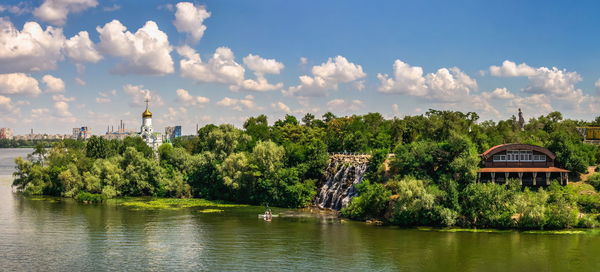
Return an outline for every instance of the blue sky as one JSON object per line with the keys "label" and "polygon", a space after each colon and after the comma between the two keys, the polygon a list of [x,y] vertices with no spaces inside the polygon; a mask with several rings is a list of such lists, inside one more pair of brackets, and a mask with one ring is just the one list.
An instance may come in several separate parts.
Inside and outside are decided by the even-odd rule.
{"label": "blue sky", "polygon": [[139,127],[144,98],[151,98],[155,125],[160,132],[167,125],[183,125],[184,133],[192,133],[196,124],[231,123],[240,126],[247,117],[266,113],[272,122],[286,114],[301,116],[308,111],[319,116],[330,110],[340,116],[378,111],[387,117],[420,114],[431,108],[478,112],[483,119],[508,119],[520,106],[527,118],[559,109],[568,117],[588,120],[600,115],[599,69],[598,4],[594,1],[562,2],[540,1],[343,1],[200,1],[191,3],[175,1],[45,0],[41,1],[3,1],[0,5],[0,108],[0,127],[13,127],[17,134],[27,133],[31,127],[41,132],[66,133],[73,127],[87,125],[96,133],[104,133],[108,125],[116,126],[121,118],[131,130]]}

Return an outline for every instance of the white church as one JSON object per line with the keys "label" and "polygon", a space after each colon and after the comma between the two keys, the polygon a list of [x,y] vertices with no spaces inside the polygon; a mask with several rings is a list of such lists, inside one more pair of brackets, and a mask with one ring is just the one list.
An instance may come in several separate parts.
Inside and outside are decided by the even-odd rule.
{"label": "white church", "polygon": [[154,133],[152,123],[152,114],[149,110],[149,106],[148,104],[150,100],[146,99],[146,110],[142,114],[142,123],[141,128],[140,135],[149,147],[150,146],[153,150],[157,150],[162,143],[162,135],[159,133]]}

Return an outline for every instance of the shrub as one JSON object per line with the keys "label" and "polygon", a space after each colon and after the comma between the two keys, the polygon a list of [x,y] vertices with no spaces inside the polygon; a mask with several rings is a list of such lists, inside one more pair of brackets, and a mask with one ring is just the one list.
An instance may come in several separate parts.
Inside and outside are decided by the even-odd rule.
{"label": "shrub", "polygon": [[545,190],[541,189],[537,192],[532,192],[527,189],[522,193],[517,193],[515,201],[517,218],[517,227],[524,229],[543,229],[547,222],[546,211],[547,209],[546,204],[549,197]]}
{"label": "shrub", "polygon": [[464,214],[472,225],[484,227],[493,227],[506,228],[514,226],[512,218],[516,211],[516,207],[513,200],[514,190],[509,190],[506,186],[494,183],[474,183],[467,186],[463,192],[462,205]]}
{"label": "shrub", "polygon": [[79,201],[77,202],[90,203],[99,203],[103,202],[105,198],[104,195],[100,194],[95,194],[87,192],[80,192],[75,196],[75,200]]}
{"label": "shrub", "polygon": [[391,192],[381,184],[377,183],[371,183],[367,180],[365,180],[360,184],[355,185],[359,195],[353,198],[348,206],[340,211],[342,215],[351,219],[362,220],[381,217],[388,203]]}
{"label": "shrub", "polygon": [[597,215],[584,215],[579,221],[577,226],[581,228],[594,228],[598,226],[598,222]]}
{"label": "shrub", "polygon": [[571,205],[568,203],[562,202],[564,203],[557,203],[549,205],[546,214],[548,220],[546,225],[548,229],[558,229],[569,228],[573,227],[577,225],[579,212],[576,206]]}
{"label": "shrub", "polygon": [[413,178],[408,178],[398,182],[397,197],[394,201],[391,222],[400,225],[409,225],[426,224],[430,222],[434,211],[435,203],[435,195],[428,190],[424,181]]}
{"label": "shrub", "polygon": [[593,186],[596,190],[600,191],[600,172],[592,174],[588,177],[587,182],[588,183]]}

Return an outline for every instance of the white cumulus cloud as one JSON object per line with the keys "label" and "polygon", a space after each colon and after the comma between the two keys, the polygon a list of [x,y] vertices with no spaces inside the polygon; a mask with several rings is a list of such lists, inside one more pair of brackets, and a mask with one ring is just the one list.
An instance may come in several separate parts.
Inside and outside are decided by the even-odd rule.
{"label": "white cumulus cloud", "polygon": [[178,54],[183,57],[180,61],[181,76],[191,79],[197,82],[214,83],[221,83],[230,85],[234,88],[241,85],[244,79],[244,75],[245,69],[235,61],[234,53],[228,47],[219,47],[207,62],[203,62],[200,56],[195,50],[188,46],[182,46],[177,49]]}
{"label": "white cumulus cloud", "polygon": [[68,14],[71,13],[81,12],[82,11],[92,7],[96,7],[99,3],[95,0],[45,0],[42,5],[37,8],[33,11],[34,16],[46,22],[56,25],[62,25],[66,22]]}
{"label": "white cumulus cloud", "polygon": [[291,113],[291,109],[287,105],[280,101],[279,102],[273,103],[272,102],[271,107],[279,111],[286,113]]}
{"label": "white cumulus cloud", "polygon": [[65,39],[61,28],[48,27],[44,30],[37,22],[29,22],[25,23],[22,30],[18,30],[10,21],[5,18],[0,18],[0,72],[25,72],[51,70],[57,68],[57,62],[62,60],[63,56],[61,52]]}
{"label": "white cumulus cloud", "polygon": [[492,76],[503,77],[509,77],[530,76],[536,74],[536,70],[525,63],[517,64],[511,61],[505,60],[501,66],[490,66],[490,73]]}
{"label": "white cumulus cloud", "polygon": [[157,24],[152,21],[147,21],[143,27],[132,33],[118,20],[114,20],[101,27],[97,27],[96,29],[100,35],[100,42],[98,46],[101,51],[109,55],[121,58],[122,62],[117,65],[112,71],[118,74],[143,74],[160,75],[173,73],[174,69],[173,61],[170,54],[172,48],[168,40],[167,34],[159,29]]}
{"label": "white cumulus cloud", "polygon": [[69,109],[69,105],[67,102],[63,101],[59,101],[54,103],[54,106],[56,114],[59,117],[68,118],[73,116]]}
{"label": "white cumulus cloud", "polygon": [[175,19],[173,23],[179,33],[180,32],[187,33],[191,41],[195,42],[199,41],[202,37],[207,27],[202,23],[211,16],[211,13],[207,11],[204,6],[196,6],[192,3],[188,2],[181,2],[176,5]]}
{"label": "white cumulus cloud", "polygon": [[379,92],[389,94],[401,94],[418,97],[425,99],[439,101],[457,101],[477,90],[478,86],[476,81],[456,67],[448,68],[440,68],[434,73],[430,73],[424,76],[422,67],[412,66],[397,59],[393,64],[394,72],[393,78],[386,74],[376,74],[380,82]]}
{"label": "white cumulus cloud", "polygon": [[227,97],[225,97],[221,100],[216,103],[217,105],[231,108],[238,111],[243,111],[244,109],[249,110],[259,110],[263,108],[261,107],[260,107],[255,104],[254,97],[250,95],[249,95],[247,96],[246,96],[242,99],[238,99]]}
{"label": "white cumulus cloud", "polygon": [[0,95],[0,113],[2,113],[8,115],[16,114],[19,110],[17,107],[15,107],[13,103],[11,98],[9,97],[4,96]]}
{"label": "white cumulus cloud", "polygon": [[481,95],[487,99],[510,99],[515,98],[515,95],[512,93],[506,88],[497,88],[490,92],[485,92]]}
{"label": "white cumulus cloud", "polygon": [[67,56],[72,60],[77,63],[86,62],[90,62],[95,63],[102,59],[102,57],[91,40],[87,31],[81,31],[76,35],[72,37],[65,42],[65,51]]}
{"label": "white cumulus cloud", "polygon": [[143,85],[136,85],[128,84],[123,86],[123,91],[129,96],[131,100],[130,105],[135,106],[145,106],[145,100],[148,99],[151,105],[161,106],[164,104],[162,99],[159,95],[152,91],[145,89]]}
{"label": "white cumulus cloud", "polygon": [[178,89],[177,91],[176,89],[177,99],[180,103],[181,102],[186,105],[196,106],[201,105],[208,103],[211,100],[207,98],[202,96],[194,96],[190,95],[188,91],[184,89]]}
{"label": "white cumulus cloud", "polygon": [[41,92],[38,81],[34,78],[27,75],[23,73],[11,73],[7,74],[0,74],[0,94],[11,95],[19,95],[36,96],[40,94]]}
{"label": "white cumulus cloud", "polygon": [[59,78],[55,77],[51,75],[44,75],[41,80],[45,83],[46,87],[45,92],[52,93],[57,93],[64,92],[65,90],[65,84],[63,80]]}
{"label": "white cumulus cloud", "polygon": [[340,83],[353,83],[361,89],[362,84],[358,81],[367,76],[363,71],[361,66],[348,61],[344,56],[337,56],[337,57],[328,59],[328,61],[317,66],[312,66],[312,76],[304,75],[299,77],[300,85],[294,86],[283,92],[285,95],[289,95],[305,97],[312,96],[322,96],[327,95],[327,90],[337,90]]}
{"label": "white cumulus cloud", "polygon": [[270,84],[265,77],[265,74],[279,74],[284,67],[283,63],[279,62],[274,59],[265,59],[257,55],[248,54],[250,55],[244,57],[243,62],[248,68],[254,72],[256,79],[247,79],[242,82],[241,88],[243,89],[255,91],[268,91],[280,89],[283,87],[283,83]]}

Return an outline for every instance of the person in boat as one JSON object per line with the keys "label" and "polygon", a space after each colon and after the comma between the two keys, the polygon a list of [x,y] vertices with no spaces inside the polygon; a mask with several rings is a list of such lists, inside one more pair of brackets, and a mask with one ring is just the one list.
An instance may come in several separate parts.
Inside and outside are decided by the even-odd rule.
{"label": "person in boat", "polygon": [[271,209],[269,209],[265,212],[264,216],[264,219],[267,221],[271,221],[272,217],[272,214]]}

